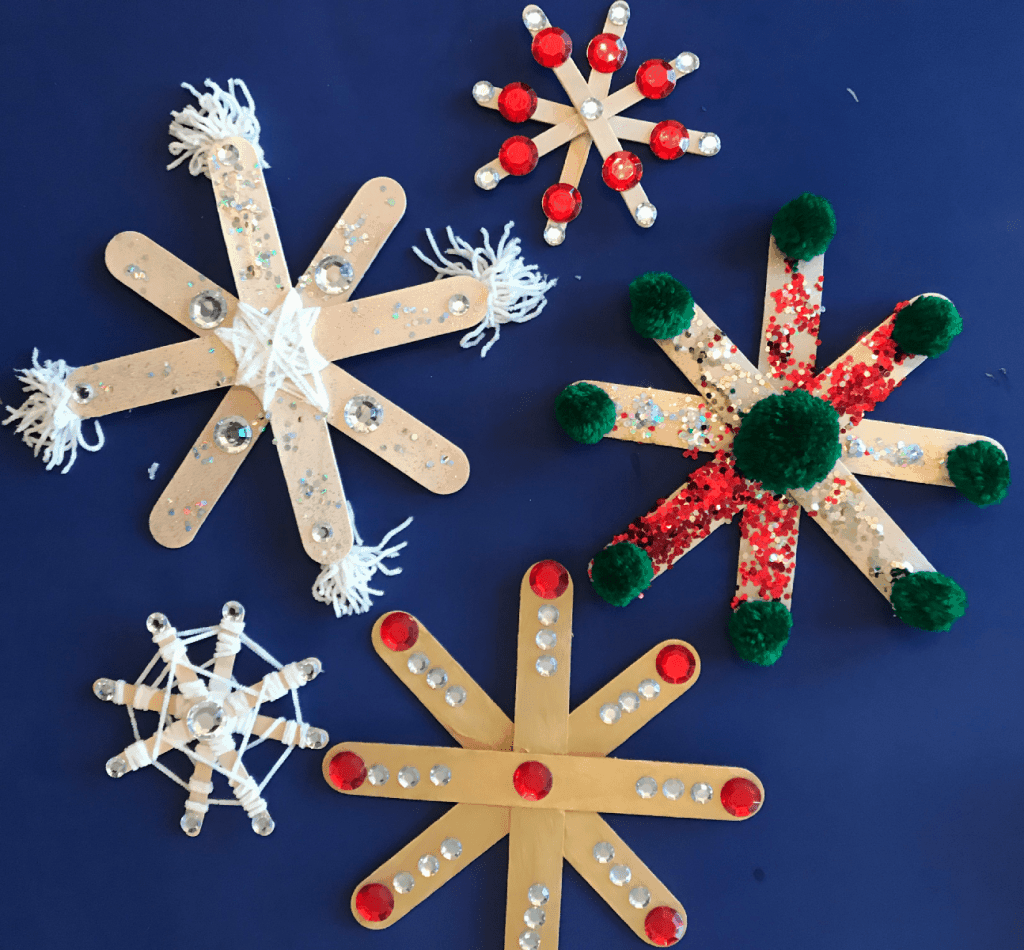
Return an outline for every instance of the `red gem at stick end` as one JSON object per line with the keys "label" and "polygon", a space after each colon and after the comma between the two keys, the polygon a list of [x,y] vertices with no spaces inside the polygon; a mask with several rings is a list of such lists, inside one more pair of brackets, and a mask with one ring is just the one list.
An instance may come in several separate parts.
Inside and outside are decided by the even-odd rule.
{"label": "red gem at stick end", "polygon": [[685,922],[682,916],[673,908],[666,906],[660,906],[651,910],[645,919],[645,932],[649,940],[656,946],[672,946],[681,939],[685,931]]}
{"label": "red gem at stick end", "polygon": [[645,62],[639,67],[636,76],[636,84],[642,94],[648,99],[662,99],[669,95],[676,86],[676,74],[670,63],[664,60],[653,59]]}
{"label": "red gem at stick end", "polygon": [[533,116],[538,104],[538,97],[532,88],[525,83],[513,82],[504,87],[498,98],[498,108],[503,117],[513,122],[519,123],[524,122]]}
{"label": "red gem at stick end", "polygon": [[549,27],[540,31],[534,36],[531,47],[532,54],[539,64],[546,67],[553,68],[561,65],[568,60],[572,52],[572,40],[565,31],[554,27]]}
{"label": "red gem at stick end", "polygon": [[656,660],[656,668],[659,675],[665,682],[678,685],[689,680],[693,674],[696,667],[696,660],[692,653],[684,646],[677,644],[670,644],[660,651]]}
{"label": "red gem at stick end", "polygon": [[520,135],[509,137],[502,145],[499,151],[499,160],[503,168],[510,174],[514,176],[526,175],[536,167],[539,157],[539,153],[536,145],[531,139],[525,136]]}
{"label": "red gem at stick end", "polygon": [[365,764],[361,757],[352,751],[342,751],[332,758],[328,767],[329,775],[332,783],[341,790],[346,791],[354,790],[360,787],[366,779],[367,775]]}
{"label": "red gem at stick end", "polygon": [[624,64],[627,54],[626,46],[622,38],[613,33],[603,33],[593,38],[588,46],[587,57],[590,64],[597,71],[603,73],[611,73],[616,71]]}
{"label": "red gem at stick end", "polygon": [[664,160],[674,160],[682,156],[688,147],[689,143],[689,134],[686,128],[678,121],[669,119],[658,123],[653,130],[650,139],[650,147],[656,156]]}
{"label": "red gem at stick end", "polygon": [[394,910],[394,898],[390,890],[384,885],[377,883],[372,883],[363,886],[356,895],[355,903],[357,911],[366,920],[370,922],[379,922],[387,919]]}
{"label": "red gem at stick end", "polygon": [[754,814],[759,808],[762,800],[761,791],[756,784],[745,778],[736,777],[727,781],[722,788],[720,796],[723,807],[733,816],[744,818]]}
{"label": "red gem at stick end", "polygon": [[415,619],[406,613],[400,612],[393,612],[384,618],[381,624],[380,633],[383,642],[391,651],[402,652],[412,648],[418,639],[419,627]]}
{"label": "red gem at stick end", "polygon": [[614,190],[621,192],[628,190],[638,184],[642,177],[643,169],[639,157],[632,153],[624,150],[610,154],[602,166],[602,178],[607,185]]}
{"label": "red gem at stick end", "polygon": [[553,776],[549,769],[542,763],[535,761],[527,761],[518,766],[513,775],[513,784],[516,791],[525,801],[539,801],[548,795],[553,785]]}
{"label": "red gem at stick end", "polygon": [[558,183],[549,187],[545,192],[542,199],[542,208],[547,217],[556,222],[565,223],[572,221],[579,215],[582,207],[582,197],[577,188],[567,183]]}
{"label": "red gem at stick end", "polygon": [[567,590],[569,582],[569,574],[563,566],[554,560],[545,560],[534,565],[529,574],[529,584],[532,591],[539,597],[550,600],[560,597]]}

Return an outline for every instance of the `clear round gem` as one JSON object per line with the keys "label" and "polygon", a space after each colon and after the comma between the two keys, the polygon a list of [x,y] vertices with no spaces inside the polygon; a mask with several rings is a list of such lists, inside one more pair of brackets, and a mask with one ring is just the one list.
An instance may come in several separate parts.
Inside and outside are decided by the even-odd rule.
{"label": "clear round gem", "polygon": [[223,709],[218,703],[212,700],[204,700],[193,705],[186,715],[186,726],[191,736],[195,738],[204,738],[214,734],[222,725],[224,717]]}
{"label": "clear round gem", "polygon": [[494,169],[490,167],[485,167],[478,170],[475,175],[475,182],[482,190],[491,190],[496,187],[500,179],[499,173]]}
{"label": "clear round gem", "polygon": [[104,701],[112,701],[114,697],[116,689],[116,685],[115,681],[105,678],[100,678],[95,681],[93,685],[93,691],[95,696]]}
{"label": "clear round gem", "polygon": [[428,878],[436,874],[440,868],[440,863],[437,857],[431,854],[428,854],[421,857],[417,864],[418,869],[421,875]]}
{"label": "clear round gem", "polygon": [[208,290],[201,292],[192,298],[189,304],[188,313],[190,319],[198,327],[202,329],[211,329],[220,325],[228,314],[228,305],[220,291]]}
{"label": "clear round gem", "polygon": [[439,764],[432,767],[429,774],[430,780],[435,786],[441,787],[445,786],[450,782],[452,775],[451,769],[445,765]]}
{"label": "clear round gem", "polygon": [[535,931],[531,930],[527,930],[520,934],[518,943],[521,950],[539,950],[541,944],[540,935]]}
{"label": "clear round gem", "polygon": [[367,769],[367,779],[372,786],[379,787],[384,786],[388,781],[390,777],[390,773],[386,766],[382,764],[374,764]]}
{"label": "clear round gem", "polygon": [[95,391],[91,385],[87,383],[80,383],[75,386],[73,392],[73,397],[78,404],[83,404],[87,403],[93,399],[95,395]]}
{"label": "clear round gem", "polygon": [[489,102],[494,96],[495,92],[495,88],[490,82],[484,81],[480,81],[475,83],[472,89],[472,94],[475,100],[479,103]]}
{"label": "clear round gem", "polygon": [[541,927],[545,922],[546,918],[546,914],[543,908],[539,907],[530,907],[524,914],[524,923],[531,929],[535,930]]}
{"label": "clear round gem", "polygon": [[146,625],[148,631],[153,635],[164,632],[169,629],[170,623],[167,617],[161,613],[153,613],[147,618]]}
{"label": "clear round gem", "polygon": [[245,614],[245,608],[239,601],[229,601],[224,604],[222,608],[222,618],[229,621],[236,622],[240,622],[244,620]]}
{"label": "clear round gem", "polygon": [[544,241],[551,246],[557,246],[564,242],[565,236],[565,228],[563,225],[553,224],[546,227],[543,233]]}
{"label": "clear round gem", "polygon": [[366,433],[374,431],[381,425],[384,413],[384,409],[374,396],[366,395],[358,395],[351,398],[345,405],[343,416],[345,423],[353,430],[360,433]]}
{"label": "clear round gem", "polygon": [[543,650],[551,650],[557,645],[557,635],[554,631],[546,630],[541,630],[536,635],[535,642],[538,647]]}
{"label": "clear round gem", "polygon": [[603,104],[599,99],[591,97],[580,103],[580,114],[587,120],[594,120],[600,117],[603,113]]}
{"label": "clear round gem", "polygon": [[216,159],[224,164],[233,164],[239,161],[240,154],[236,146],[229,143],[218,148],[216,152]]}
{"label": "clear round gem", "polygon": [[393,879],[393,887],[396,892],[400,894],[407,894],[414,888],[415,882],[413,875],[408,872],[403,871],[395,875]]}
{"label": "clear round gem", "polygon": [[415,767],[409,766],[405,766],[400,769],[397,776],[399,784],[404,788],[411,788],[416,786],[421,778],[418,771]]}
{"label": "clear round gem", "polygon": [[630,15],[630,9],[628,4],[622,0],[618,0],[610,6],[608,14],[608,20],[613,24],[619,26],[623,26],[628,23]]}
{"label": "clear round gem", "polygon": [[618,722],[621,717],[621,709],[617,704],[607,703],[600,707],[599,712],[599,718],[606,724],[610,725]]}
{"label": "clear round gem", "polygon": [[452,685],[446,691],[445,696],[445,700],[448,705],[452,707],[460,707],[465,703],[467,696],[466,689],[458,685]]}
{"label": "clear round gem", "polygon": [[548,20],[543,12],[539,7],[533,6],[525,8],[523,15],[523,20],[526,27],[533,33],[545,28],[548,24]]}
{"label": "clear round gem", "polygon": [[470,305],[469,299],[464,294],[455,294],[449,299],[447,307],[448,312],[454,316],[460,316],[468,312]]}
{"label": "clear round gem", "polygon": [[197,836],[201,830],[203,821],[202,816],[194,812],[186,811],[180,821],[180,826],[186,835],[193,837]]}
{"label": "clear round gem", "polygon": [[609,842],[598,842],[593,849],[593,857],[600,863],[607,864],[614,858],[615,852],[613,845]]}
{"label": "clear round gem", "polygon": [[649,799],[655,796],[658,790],[658,783],[653,777],[645,776],[638,780],[635,787],[637,794],[642,798]]}
{"label": "clear round gem", "polygon": [[696,55],[690,52],[683,52],[677,56],[673,62],[673,68],[678,75],[685,75],[692,72],[698,68],[700,64],[699,59]]}
{"label": "clear round gem", "polygon": [[549,677],[554,675],[557,670],[557,661],[554,656],[544,655],[537,659],[535,666],[537,673],[544,677]]}
{"label": "clear round gem", "polygon": [[240,416],[232,416],[218,420],[213,429],[213,439],[218,448],[229,454],[235,454],[245,451],[251,443],[253,438],[253,431],[248,421]]}
{"label": "clear round gem", "polygon": [[694,802],[701,804],[705,804],[711,800],[713,796],[713,787],[705,783],[697,783],[691,787],[691,796]]}
{"label": "clear round gem", "polygon": [[324,258],[315,266],[313,278],[318,288],[325,293],[331,295],[336,295],[348,290],[354,277],[354,269],[352,265],[346,258],[336,255],[331,255]]}
{"label": "clear round gem", "polygon": [[298,670],[307,683],[316,678],[322,671],[322,665],[318,658],[312,657],[301,661],[298,665]]}
{"label": "clear round gem", "polygon": [[427,685],[432,689],[437,689],[442,687],[447,683],[448,679],[446,671],[442,668],[438,667],[434,667],[427,672],[426,677]]}
{"label": "clear round gem", "polygon": [[325,730],[318,728],[311,728],[307,730],[305,746],[311,749],[320,749],[325,748],[329,740],[328,734]]}
{"label": "clear round gem", "polygon": [[629,867],[621,864],[615,864],[609,871],[609,879],[615,886],[624,886],[630,882],[632,875]]}
{"label": "clear round gem", "polygon": [[647,907],[650,902],[651,896],[649,890],[641,885],[632,889],[629,894],[629,902],[634,908],[643,909]]}
{"label": "clear round gem", "polygon": [[428,667],[430,662],[428,656],[423,653],[418,652],[410,655],[407,662],[407,666],[410,672],[416,675],[423,673]]}
{"label": "clear round gem", "polygon": [[119,778],[125,775],[129,770],[126,760],[119,756],[116,756],[109,759],[106,763],[105,768],[107,773],[110,777]]}
{"label": "clear round gem", "polygon": [[535,883],[529,887],[527,894],[528,899],[531,905],[538,907],[546,904],[550,896],[548,888],[543,883]]}
{"label": "clear round gem", "polygon": [[664,796],[668,799],[674,801],[679,799],[682,795],[685,789],[684,783],[680,780],[676,778],[670,778],[663,783],[662,790]]}
{"label": "clear round gem", "polygon": [[441,854],[446,860],[451,861],[458,859],[461,855],[463,850],[461,841],[457,838],[453,837],[448,837],[443,840],[440,847]]}
{"label": "clear round gem", "polygon": [[713,133],[704,133],[699,140],[698,145],[700,153],[706,155],[715,155],[720,151],[721,143],[717,134]]}
{"label": "clear round gem", "polygon": [[538,620],[545,626],[550,626],[558,622],[559,616],[559,610],[550,604],[545,604],[538,609]]}
{"label": "clear round gem", "polygon": [[275,823],[270,814],[264,811],[256,815],[252,819],[251,824],[253,831],[262,836],[268,836],[275,830]]}
{"label": "clear round gem", "polygon": [[633,713],[640,707],[640,698],[638,694],[632,691],[625,691],[619,696],[618,704],[624,713]]}
{"label": "clear round gem", "polygon": [[657,216],[657,211],[654,205],[648,202],[641,202],[634,211],[634,220],[642,227],[649,227],[654,224]]}
{"label": "clear round gem", "polygon": [[656,681],[652,679],[645,679],[639,684],[637,692],[646,700],[654,700],[660,693],[660,684]]}

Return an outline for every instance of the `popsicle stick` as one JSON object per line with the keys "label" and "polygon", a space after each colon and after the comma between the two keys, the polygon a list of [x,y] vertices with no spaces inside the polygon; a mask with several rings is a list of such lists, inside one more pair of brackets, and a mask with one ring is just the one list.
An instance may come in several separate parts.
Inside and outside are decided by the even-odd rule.
{"label": "popsicle stick", "polygon": [[440,494],[449,494],[462,488],[469,476],[469,461],[463,451],[396,405],[340,368],[332,364],[323,371],[322,378],[330,398],[330,408],[325,418],[340,431],[430,491]]}
{"label": "popsicle stick", "polygon": [[[172,658],[169,648],[173,642],[180,640],[177,630],[172,626],[166,626],[160,635],[154,637],[154,641],[164,661],[170,665]],[[176,680],[182,683],[191,683],[200,679],[199,674],[188,664],[175,661],[173,675]],[[166,684],[164,689],[169,688]],[[187,650],[185,656],[187,657]]]}
{"label": "popsicle stick", "polygon": [[[431,633],[418,618],[409,617],[417,627],[417,636],[413,645],[406,650],[396,651],[385,645],[380,634],[381,626],[391,614],[384,614],[374,625],[371,638],[375,651],[455,740],[467,749],[512,749],[513,724],[505,714]],[[449,687],[462,687],[466,695],[464,702],[453,706],[446,699]],[[444,672],[444,682],[433,688],[427,681],[426,673],[432,670]]]}
{"label": "popsicle stick", "polygon": [[[261,714],[256,717],[251,733],[254,738],[263,738],[284,743],[286,739],[286,734],[289,730],[290,721]],[[297,747],[302,747],[302,736],[301,729],[293,729],[288,739],[288,744]]]}
{"label": "popsicle stick", "polygon": [[[539,158],[567,143],[577,136],[583,134],[587,131],[585,121],[574,111],[573,117],[566,120],[544,131],[532,139],[537,149]],[[496,157],[477,171],[489,170],[497,176],[497,182],[504,179],[510,175],[502,165],[499,158]]]}
{"label": "popsicle stick", "polygon": [[212,766],[207,761],[193,760],[193,770],[188,784],[189,792],[185,807],[185,814],[194,813],[199,820],[199,828],[201,829],[203,818],[208,808],[208,803],[210,792],[208,787],[212,784],[213,772]]}
{"label": "popsicle stick", "polygon": [[518,950],[529,944],[520,942],[531,931],[536,931],[544,950],[557,950],[559,932],[565,814],[558,810],[533,811],[517,808],[511,810],[505,936],[504,945],[507,950]]}
{"label": "popsicle stick", "polygon": [[214,663],[207,686],[211,698],[221,702],[233,691],[233,672],[237,650],[240,639],[239,634],[220,626],[217,636],[217,646],[214,652]]}
{"label": "popsicle stick", "polygon": [[555,598],[548,599],[538,596],[530,587],[531,568],[525,574],[521,583],[513,750],[525,753],[544,752],[565,753],[568,742],[569,691],[572,630],[573,584],[570,576],[565,591]]}
{"label": "popsicle stick", "polygon": [[217,764],[226,771],[228,783],[233,793],[237,798],[246,791],[251,781],[251,777],[241,760],[237,750],[231,749],[217,757]]}
{"label": "popsicle stick", "polygon": [[[575,109],[571,106],[538,97],[536,109],[530,119],[539,122],[550,125],[555,125],[568,120],[572,120],[577,114]],[[491,98],[484,101],[476,100],[478,104],[484,108],[499,111],[499,99],[504,87],[491,84],[493,91]]]}
{"label": "popsicle stick", "polygon": [[788,608],[792,598],[800,520],[800,505],[787,496],[778,496],[766,491],[754,492],[741,516],[736,591],[736,600],[781,600]]}
{"label": "popsicle stick", "polygon": [[[468,866],[509,832],[509,809],[465,804],[454,807],[385,863],[360,882],[353,892],[350,905],[353,916],[360,925],[371,930],[382,930],[393,925]],[[387,888],[394,900],[394,907],[389,916],[379,921],[368,921],[357,911],[356,900],[359,893],[368,884],[380,884]],[[424,876],[419,867],[420,858],[436,858],[438,870],[429,876]],[[454,854],[453,845],[449,839],[454,839],[461,847],[461,855],[448,860],[442,853],[442,842],[448,842],[447,852]],[[427,862],[426,866],[433,868],[433,862]],[[406,888],[411,878],[411,889]]]}
{"label": "popsicle stick", "polygon": [[[193,446],[156,502],[149,519],[151,533],[157,542],[168,548],[180,548],[194,539],[266,426],[262,405],[250,389],[234,386],[229,389],[217,410],[200,433]],[[240,443],[235,451],[225,451],[220,444],[229,445],[227,435]]]}
{"label": "popsicle stick", "polygon": [[[645,923],[648,915],[656,908],[670,908],[678,913],[680,919],[676,935],[681,938],[686,926],[686,914],[680,902],[632,850],[599,815],[576,812],[565,814],[564,856],[620,918],[646,943],[653,944],[646,934]],[[608,861],[599,861],[595,855],[596,845],[603,845],[598,853],[604,858],[609,852],[613,855]],[[628,881],[619,885],[612,880],[612,869],[615,869],[616,881],[627,878],[623,868],[628,869]]]}
{"label": "popsicle stick", "polygon": [[[115,683],[115,691],[113,696],[109,701],[114,704],[145,711],[160,712],[162,708],[165,695],[163,688],[139,687],[118,679]],[[177,694],[173,694],[170,699],[169,706],[169,714],[178,718],[184,711],[183,706],[185,699]]]}
{"label": "popsicle stick", "polygon": [[879,591],[888,599],[892,588],[892,571],[931,571],[936,570],[887,513],[873,498],[843,463],[839,461],[825,480],[810,490],[793,489],[789,492]]}
{"label": "popsicle stick", "polygon": [[[189,734],[184,721],[169,722],[162,731],[151,736],[147,739],[138,741],[129,745],[117,755],[128,765],[130,770],[134,771],[149,765],[165,752],[173,748],[180,748],[194,737]],[[139,750],[144,750],[143,765],[135,765],[139,754]]]}
{"label": "popsicle stick", "polygon": [[[651,136],[656,126],[656,123],[619,116],[612,116],[609,120],[609,124],[613,132],[621,140],[646,144],[650,143]],[[687,127],[688,135],[688,143],[684,153],[704,157],[712,157],[717,151],[706,152],[701,150],[700,145],[701,138],[706,135],[716,133],[708,133]]]}
{"label": "popsicle stick", "polygon": [[[692,687],[700,675],[700,659],[696,649],[682,640],[665,640],[647,652],[577,707],[569,717],[569,735],[568,752],[574,755],[604,756],[610,753]],[[657,669],[656,661],[661,651],[676,645],[684,647],[694,657],[694,669],[689,678],[680,683],[673,683],[663,678]]]}

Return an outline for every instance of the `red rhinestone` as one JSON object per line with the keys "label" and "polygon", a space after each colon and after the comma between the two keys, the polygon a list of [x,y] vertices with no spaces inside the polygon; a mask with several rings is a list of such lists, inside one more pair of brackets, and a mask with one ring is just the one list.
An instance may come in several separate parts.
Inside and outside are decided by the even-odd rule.
{"label": "red rhinestone", "polygon": [[689,134],[686,128],[678,121],[669,119],[659,122],[653,130],[650,139],[650,146],[656,156],[665,160],[674,160],[682,156],[688,147],[689,141]]}
{"label": "red rhinestone", "polygon": [[661,99],[669,95],[675,87],[676,74],[668,61],[657,59],[645,61],[639,68],[636,75],[636,83],[640,91],[647,99]]}
{"label": "red rhinestone", "polygon": [[519,135],[510,137],[502,145],[499,151],[499,159],[504,169],[510,174],[516,176],[526,175],[536,167],[539,156],[537,147],[531,139],[525,136]]}
{"label": "red rhinestone", "polygon": [[529,574],[529,584],[533,592],[542,598],[550,600],[560,597],[567,590],[569,582],[569,574],[563,566],[554,560],[545,560],[534,565]]}
{"label": "red rhinestone", "polygon": [[670,644],[662,649],[659,653],[656,660],[657,671],[663,680],[671,684],[682,684],[691,678],[696,666],[696,661],[692,653],[684,646],[677,644]]}
{"label": "red rhinestone", "polygon": [[505,118],[513,122],[519,123],[524,122],[533,116],[538,104],[538,97],[532,88],[525,83],[513,82],[504,87],[498,97],[498,109]]}
{"label": "red rhinestone", "polygon": [[568,60],[572,52],[572,41],[566,32],[558,28],[549,27],[540,31],[534,36],[531,48],[534,58],[540,65],[551,68],[559,66]]}
{"label": "red rhinestone", "polygon": [[727,781],[721,789],[720,797],[723,807],[733,816],[744,818],[754,814],[759,808],[762,800],[761,791],[756,784],[745,778],[736,777]]}
{"label": "red rhinestone", "polygon": [[356,895],[356,909],[365,920],[371,922],[379,922],[387,919],[394,910],[394,898],[390,890],[384,885],[377,883],[372,883],[363,886]]}
{"label": "red rhinestone", "polygon": [[542,763],[535,761],[527,761],[518,766],[513,775],[513,784],[516,791],[522,798],[528,801],[538,801],[546,797],[551,790],[553,783],[553,776],[549,769]]}
{"label": "red rhinestone", "polygon": [[666,906],[660,906],[651,910],[646,917],[644,926],[647,937],[655,946],[672,946],[681,939],[685,931],[686,926],[683,917],[673,908]]}
{"label": "red rhinestone", "polygon": [[624,150],[610,154],[602,166],[602,178],[607,185],[614,190],[622,192],[634,187],[641,180],[643,172],[642,164],[636,155]]}
{"label": "red rhinestone", "polygon": [[352,751],[342,751],[333,757],[329,764],[329,773],[332,783],[341,790],[346,791],[354,790],[360,787],[366,779],[367,775],[365,764],[361,757]]}
{"label": "red rhinestone", "polygon": [[412,648],[417,641],[419,632],[419,626],[415,619],[403,612],[393,612],[385,617],[381,624],[380,633],[383,642],[391,651],[402,652]]}
{"label": "red rhinestone", "polygon": [[547,217],[556,222],[565,223],[572,221],[579,215],[582,207],[582,198],[578,189],[567,183],[557,183],[546,190],[542,198],[542,208]]}
{"label": "red rhinestone", "polygon": [[587,57],[590,64],[597,71],[603,73],[611,73],[616,71],[624,64],[627,54],[626,46],[622,38],[613,33],[602,33],[592,39],[587,50]]}

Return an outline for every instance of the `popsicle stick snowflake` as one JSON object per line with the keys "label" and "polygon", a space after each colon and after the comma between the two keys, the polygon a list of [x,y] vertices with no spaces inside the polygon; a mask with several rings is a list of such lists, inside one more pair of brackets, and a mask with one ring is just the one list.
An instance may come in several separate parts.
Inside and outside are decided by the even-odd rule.
{"label": "popsicle stick snowflake", "polygon": [[715,457],[696,470],[678,490],[628,526],[592,562],[592,580],[599,593],[613,603],[625,605],[714,530],[739,517],[741,540],[730,634],[740,656],[768,666],[778,659],[788,638],[801,509],[821,527],[908,623],[929,630],[947,629],[965,610],[966,596],[952,580],[939,573],[860,483],[858,474],[940,485],[955,485],[981,506],[1002,499],[1009,482],[1009,467],[1001,445],[984,436],[865,419],[865,414],[886,399],[927,356],[940,354],[962,327],[958,313],[947,299],[930,293],[899,303],[889,317],[825,369],[814,371],[820,321],[824,251],[835,229],[832,211],[824,200],[805,194],[777,214],[770,243],[761,348],[756,368],[670,275],[646,275],[632,284],[634,327],[655,341],[696,388],[698,395],[592,381],[570,385],[559,398],[556,411],[566,431],[580,442],[597,442],[601,437],[684,448],[686,453],[711,452]]}
{"label": "popsicle stick snowflake", "polygon": [[[297,691],[321,673],[321,662],[314,658],[282,665],[245,634],[244,608],[236,601],[225,604],[219,625],[179,633],[162,613],[151,614],[146,624],[158,651],[134,683],[104,678],[96,680],[92,689],[98,698],[127,708],[135,741],[105,763],[107,774],[116,779],[151,765],[189,792],[180,826],[191,837],[199,834],[210,805],[241,805],[250,818],[254,832],[268,836],[275,828],[262,792],[295,747],[323,749],[328,741],[328,733],[303,721]],[[264,779],[258,783],[243,764],[244,754],[270,739],[281,743],[285,748]],[[250,687],[239,684],[233,674],[235,660],[243,645],[275,669]],[[187,781],[160,760],[169,749],[181,751],[194,765]],[[193,644],[215,638],[213,659],[197,667],[188,654]],[[262,707],[290,694],[293,705],[293,718],[266,716]],[[143,740],[135,714],[137,710],[158,713],[157,730]],[[214,772],[227,778],[234,799],[212,799]],[[161,661],[162,666],[150,685],[144,681]]]}
{"label": "popsicle stick snowflake", "polygon": [[396,573],[383,563],[405,545],[363,547],[353,525],[329,434],[329,424],[429,490],[443,495],[459,490],[469,477],[469,462],[461,449],[331,361],[473,327],[462,345],[478,343],[485,329],[530,319],[544,309],[544,292],[553,285],[519,258],[519,242],[506,232],[499,246],[474,249],[448,232],[452,245],[446,258],[429,236],[439,259],[435,281],[351,302],[352,293],[405,212],[406,199],[400,184],[388,178],[373,178],[360,189],[292,290],[274,217],[260,147],[242,136],[260,131],[250,111],[234,99],[234,80],[228,92],[208,82],[214,92],[200,97],[202,112],[190,107],[175,115],[173,153],[190,160],[190,171],[208,173],[237,290],[237,298],[141,234],[129,231],[115,236],[106,249],[106,264],[114,276],[195,334],[196,339],[74,369],[59,361],[35,365],[21,376],[30,398],[6,419],[51,467],[73,464],[78,446],[93,450],[82,431],[82,421],[207,390],[224,389],[226,394],[151,512],[150,528],[157,542],[176,549],[193,541],[264,430],[271,427],[304,551],[322,567],[313,596],[333,605],[338,615],[368,610],[374,571]]}
{"label": "popsicle stick snowflake", "polygon": [[387,613],[373,626],[372,641],[378,653],[462,748],[344,742],[327,751],[323,776],[332,787],[348,795],[453,803],[453,808],[357,886],[350,902],[356,921],[370,929],[385,929],[401,919],[504,836],[509,835],[509,869],[504,948],[526,950],[557,945],[561,903],[562,860],[566,858],[631,929],[649,945],[670,946],[683,936],[687,919],[681,903],[601,817],[599,812],[740,821],[759,810],[765,793],[755,774],[741,768],[613,759],[606,756],[694,685],[700,671],[700,659],[691,645],[672,639],[654,647],[569,714],[573,589],[568,571],[555,561],[533,564],[521,583],[515,722],[511,722],[417,618],[402,612]]}
{"label": "popsicle stick snowflake", "polygon": [[717,134],[689,130],[677,120],[665,120],[656,124],[624,117],[620,113],[644,99],[663,99],[674,90],[677,80],[699,68],[698,56],[685,51],[671,61],[652,59],[640,64],[633,82],[610,95],[611,75],[625,64],[627,51],[623,37],[631,14],[628,2],[617,0],[609,8],[603,32],[593,38],[586,49],[591,72],[586,80],[572,59],[573,42],[565,31],[552,26],[540,7],[530,4],[523,10],[523,21],[532,36],[532,55],[541,66],[551,68],[572,104],[565,105],[541,98],[526,84],[518,81],[499,88],[484,80],[473,86],[473,99],[486,108],[498,110],[506,119],[518,123],[532,119],[552,127],[532,138],[516,134],[502,144],[498,157],[477,170],[474,181],[481,189],[492,190],[508,175],[523,176],[534,170],[540,157],[567,143],[567,153],[559,183],[545,190],[541,205],[548,220],[543,235],[549,245],[563,244],[567,225],[579,215],[583,205],[578,186],[593,144],[603,158],[602,177],[606,185],[620,193],[635,221],[643,228],[653,225],[658,213],[640,184],[644,169],[638,155],[623,149],[620,140],[647,143],[658,158],[671,161],[685,154],[714,156],[722,146]]}

